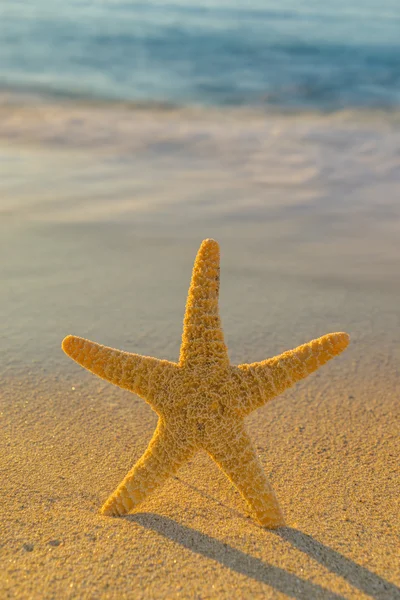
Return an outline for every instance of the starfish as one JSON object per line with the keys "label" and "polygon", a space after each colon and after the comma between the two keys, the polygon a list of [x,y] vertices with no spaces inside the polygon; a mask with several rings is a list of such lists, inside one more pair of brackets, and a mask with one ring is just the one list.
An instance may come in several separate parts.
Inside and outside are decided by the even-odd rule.
{"label": "starfish", "polygon": [[244,420],[247,415],[313,372],[347,347],[350,337],[345,333],[331,333],[275,357],[259,362],[234,366],[230,364],[219,315],[219,271],[220,255],[218,243],[210,238],[202,242],[195,261],[186,307],[179,363],[121,351],[70,335],[63,340],[62,347],[66,354],[83,367],[102,378],[143,398],[159,416],[158,424],[146,451],[101,508],[102,515],[122,516],[138,506],[199,450],[205,450],[238,489],[261,524],[268,528],[276,528],[284,525],[283,515],[273,490],[267,479],[245,428]]}

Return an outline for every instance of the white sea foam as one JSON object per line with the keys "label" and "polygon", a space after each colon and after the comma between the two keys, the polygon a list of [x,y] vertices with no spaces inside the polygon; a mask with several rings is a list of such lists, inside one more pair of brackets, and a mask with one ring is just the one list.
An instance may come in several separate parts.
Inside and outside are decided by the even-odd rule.
{"label": "white sea foam", "polygon": [[[2,169],[0,210],[3,217],[63,221],[127,219],[138,211],[151,212],[162,208],[175,218],[184,210],[186,218],[206,218],[211,215],[229,218],[239,217],[263,219],[290,209],[300,213],[324,210],[336,215],[378,211],[382,216],[385,206],[398,213],[392,196],[400,178],[400,120],[396,114],[348,112],[330,114],[265,114],[243,110],[199,110],[134,109],[125,105],[82,105],[63,103],[14,103],[3,98],[0,110],[0,138],[2,142]],[[383,197],[378,191],[385,188]]]}
{"label": "white sea foam", "polygon": [[189,236],[203,230],[205,236],[226,234],[252,240],[268,239],[267,246],[280,254],[280,270],[285,262],[287,271],[318,273],[328,272],[340,277],[346,271],[349,277],[391,278],[400,264],[400,122],[397,114],[352,112],[325,114],[268,114],[247,110],[141,108],[123,105],[40,102],[6,102],[3,97],[0,122],[2,177],[0,181],[0,218],[3,224],[144,224],[148,227]]}

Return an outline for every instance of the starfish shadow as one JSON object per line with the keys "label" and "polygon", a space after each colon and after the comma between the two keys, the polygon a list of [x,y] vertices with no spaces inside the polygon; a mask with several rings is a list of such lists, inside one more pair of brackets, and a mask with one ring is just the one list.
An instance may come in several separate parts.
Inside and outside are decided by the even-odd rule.
{"label": "starfish shadow", "polygon": [[155,532],[197,554],[216,561],[224,567],[257,581],[268,585],[278,591],[298,600],[322,599],[327,600],[346,600],[343,596],[330,591],[317,584],[302,579],[294,574],[288,572],[283,569],[264,562],[208,535],[202,533],[194,529],[180,524],[170,518],[150,513],[138,513],[124,517],[124,518],[141,526],[148,530]]}
{"label": "starfish shadow", "polygon": [[285,527],[271,532],[283,539],[302,552],[306,554],[333,573],[340,576],[353,586],[376,600],[391,600],[400,599],[400,588],[351,560],[338,552],[319,542],[310,536],[298,530],[289,527]]}
{"label": "starfish shadow", "polygon": [[[288,542],[299,550],[306,554],[333,573],[343,578],[354,587],[367,594],[376,600],[391,600],[400,599],[400,588],[368,570],[364,567],[359,565],[338,552],[324,545],[308,535],[298,530],[288,527],[270,531]],[[209,500],[212,501],[228,510],[237,517],[247,521],[249,517],[246,517],[239,512],[227,506],[212,496],[200,490],[195,486],[175,476],[175,479],[185,486],[190,488]],[[254,522],[252,526],[258,526]]]}
{"label": "starfish shadow", "polygon": [[[190,489],[207,500],[208,500],[222,507],[236,517],[241,519],[247,523],[252,518],[250,514],[245,515],[238,510],[226,505],[225,503],[211,495],[205,492],[194,485],[188,482],[181,479],[177,476],[173,476],[173,478],[186,488]],[[252,525],[262,527],[258,523],[252,520]]]}

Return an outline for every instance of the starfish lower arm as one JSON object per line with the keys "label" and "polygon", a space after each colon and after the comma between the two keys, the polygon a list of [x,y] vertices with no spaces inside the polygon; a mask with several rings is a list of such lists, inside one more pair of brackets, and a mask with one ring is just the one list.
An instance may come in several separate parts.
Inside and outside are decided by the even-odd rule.
{"label": "starfish lower arm", "polygon": [[339,332],[325,335],[271,359],[256,363],[240,365],[234,375],[244,393],[242,403],[243,414],[248,414],[262,406],[271,399],[282,393],[288,388],[318,369],[335,356],[341,353],[347,346],[349,342],[348,334]]}
{"label": "starfish lower arm", "polygon": [[101,511],[104,515],[115,516],[120,516],[127,513],[144,501],[146,497],[177,471],[182,464],[189,459],[194,450],[192,446],[184,440],[184,436],[181,436],[180,443],[177,444],[176,434],[169,430],[164,420],[160,418],[154,435],[145,453],[102,507]]}
{"label": "starfish lower arm", "polygon": [[208,443],[205,449],[225,473],[239,491],[254,512],[261,524],[270,528],[284,526],[284,519],[274,492],[266,477],[249,438],[243,424],[239,424],[236,431],[230,433],[229,439],[223,438],[216,439],[213,444]]}

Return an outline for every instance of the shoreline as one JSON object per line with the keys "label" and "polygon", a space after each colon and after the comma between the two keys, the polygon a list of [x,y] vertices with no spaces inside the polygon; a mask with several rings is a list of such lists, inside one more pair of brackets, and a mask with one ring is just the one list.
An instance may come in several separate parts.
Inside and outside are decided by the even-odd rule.
{"label": "shoreline", "polygon": [[208,103],[161,101],[149,99],[133,99],[109,96],[90,96],[83,93],[76,93],[33,85],[32,87],[21,86],[0,82],[0,107],[4,108],[38,106],[57,106],[72,107],[80,109],[91,108],[108,109],[121,109],[132,112],[136,111],[156,114],[180,112],[180,114],[195,115],[208,114],[213,115],[230,114],[248,117],[252,115],[261,117],[276,116],[306,116],[313,117],[338,116],[350,114],[371,115],[392,115],[399,116],[400,110],[400,105],[375,105],[351,104],[334,107],[311,107],[307,105],[289,106],[272,103]]}
{"label": "shoreline", "polygon": [[[400,126],[400,107],[378,107],[349,106],[332,109],[288,108],[275,106],[183,104],[91,98],[47,94],[35,91],[18,92],[0,88],[0,139],[12,144],[39,144],[43,146],[76,149],[92,146],[99,151],[104,140],[112,149],[122,143],[126,152],[131,134],[145,135],[147,127],[149,135],[167,137],[177,140],[183,139],[190,143],[190,134],[224,135],[223,127],[230,127],[238,135],[256,135],[259,127],[273,131],[277,128],[295,126],[320,130],[344,127],[348,132],[366,128],[383,127],[388,134],[388,127],[398,130]],[[106,140],[99,136],[99,127]]]}

